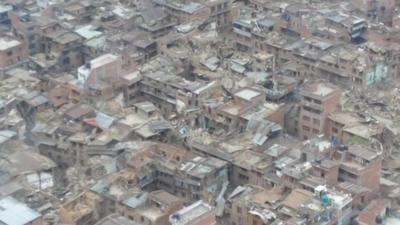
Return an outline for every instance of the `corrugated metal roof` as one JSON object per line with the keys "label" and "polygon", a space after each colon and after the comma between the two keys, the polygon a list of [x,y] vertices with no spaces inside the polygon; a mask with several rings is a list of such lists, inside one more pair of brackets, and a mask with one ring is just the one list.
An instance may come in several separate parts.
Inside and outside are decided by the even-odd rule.
{"label": "corrugated metal roof", "polygon": [[24,225],[29,223],[39,218],[41,215],[37,212],[30,208],[26,205],[18,201],[12,197],[7,197],[0,200],[0,221],[5,224],[10,225]]}

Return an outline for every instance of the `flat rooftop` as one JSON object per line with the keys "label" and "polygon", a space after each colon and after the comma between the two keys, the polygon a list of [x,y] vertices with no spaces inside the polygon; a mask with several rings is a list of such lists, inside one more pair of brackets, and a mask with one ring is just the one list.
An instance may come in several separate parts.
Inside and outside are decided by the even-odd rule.
{"label": "flat rooftop", "polygon": [[27,224],[39,218],[41,215],[37,212],[28,207],[27,205],[18,201],[12,197],[7,197],[0,200],[0,223],[2,224],[13,225],[20,225]]}
{"label": "flat rooftop", "polygon": [[209,205],[200,200],[200,201],[194,203],[182,209],[171,215],[170,220],[173,224],[188,224],[192,221],[211,211],[212,207]]}
{"label": "flat rooftop", "polygon": [[363,146],[356,145],[353,145],[349,146],[349,153],[350,153],[359,157],[366,160],[370,161],[377,157],[379,154],[371,149]]}
{"label": "flat rooftop", "polygon": [[106,217],[100,221],[95,224],[96,225],[140,225],[140,224],[128,219],[128,218],[121,216],[120,216],[116,214],[112,214],[112,215]]}
{"label": "flat rooftop", "polygon": [[17,46],[21,44],[22,43],[14,39],[10,39],[2,37],[0,37],[0,51],[3,51]]}
{"label": "flat rooftop", "polygon": [[241,114],[244,109],[246,108],[247,104],[239,102],[229,102],[224,105],[223,106],[220,110],[230,115],[236,116]]}
{"label": "flat rooftop", "polygon": [[243,99],[250,101],[251,99],[260,95],[261,93],[251,89],[244,89],[240,91],[236,93],[235,92],[235,96],[236,96]]}
{"label": "flat rooftop", "polygon": [[91,61],[91,68],[97,68],[102,66],[113,62],[117,60],[118,58],[118,56],[111,54],[107,54],[100,56],[92,60]]}
{"label": "flat rooftop", "polygon": [[325,97],[333,93],[339,89],[335,86],[334,85],[320,82],[317,83],[308,84],[306,84],[302,92],[306,95],[309,94],[320,97]]}

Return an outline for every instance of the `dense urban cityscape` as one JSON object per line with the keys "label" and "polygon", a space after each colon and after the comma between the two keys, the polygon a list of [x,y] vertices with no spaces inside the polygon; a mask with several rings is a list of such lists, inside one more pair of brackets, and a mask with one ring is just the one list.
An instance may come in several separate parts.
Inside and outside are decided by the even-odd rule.
{"label": "dense urban cityscape", "polygon": [[0,225],[400,225],[400,0],[0,0]]}

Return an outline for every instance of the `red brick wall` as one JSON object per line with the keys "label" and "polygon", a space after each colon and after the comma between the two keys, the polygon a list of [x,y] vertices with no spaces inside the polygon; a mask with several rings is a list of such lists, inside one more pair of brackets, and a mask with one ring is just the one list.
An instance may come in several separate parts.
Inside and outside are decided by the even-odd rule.
{"label": "red brick wall", "polygon": [[10,66],[18,63],[28,58],[28,52],[25,44],[22,43],[17,46],[7,49],[3,51],[0,51],[0,68],[2,68]]}

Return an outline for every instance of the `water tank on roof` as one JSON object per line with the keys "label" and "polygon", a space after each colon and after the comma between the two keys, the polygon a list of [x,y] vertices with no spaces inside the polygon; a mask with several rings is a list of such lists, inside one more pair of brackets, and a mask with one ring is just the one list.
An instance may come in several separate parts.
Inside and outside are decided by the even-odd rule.
{"label": "water tank on roof", "polygon": [[328,194],[324,193],[326,194],[322,194],[321,198],[321,202],[324,207],[328,207],[327,206],[331,205],[331,199]]}

